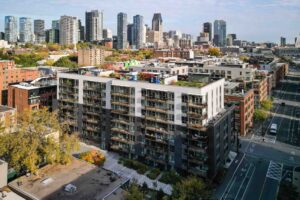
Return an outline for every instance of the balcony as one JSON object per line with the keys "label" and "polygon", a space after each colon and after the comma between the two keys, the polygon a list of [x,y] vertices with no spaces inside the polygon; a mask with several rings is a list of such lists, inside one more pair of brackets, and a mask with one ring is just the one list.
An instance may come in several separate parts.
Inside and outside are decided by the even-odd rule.
{"label": "balcony", "polygon": [[112,122],[117,123],[123,124],[126,125],[130,125],[130,124],[129,120],[115,119],[113,119]]}
{"label": "balcony", "polygon": [[130,103],[128,102],[122,102],[112,101],[111,104],[113,105],[117,105],[121,106],[130,107]]}
{"label": "balcony", "polygon": [[165,165],[167,164],[167,161],[165,160],[166,159],[161,157],[148,155],[147,157],[146,155],[146,159],[148,160],[152,160],[151,161]]}
{"label": "balcony", "polygon": [[198,168],[194,167],[191,167],[188,169],[189,173],[195,174],[193,175],[204,176],[204,178],[207,174],[207,172],[208,170]]}
{"label": "balcony", "polygon": [[188,146],[188,151],[191,152],[189,151],[195,152],[206,153],[207,147],[192,146]]}
{"label": "balcony", "polygon": [[165,129],[158,127],[148,126],[147,125],[145,129],[148,130],[155,132],[163,133],[164,134],[168,134],[168,131]]}
{"label": "balcony", "polygon": [[189,134],[192,135],[188,138],[192,140],[198,140],[196,141],[203,139],[208,139],[208,136],[207,135],[203,136],[202,136],[198,134]]}
{"label": "balcony", "polygon": [[202,126],[204,125],[192,123],[187,123],[188,128],[191,129],[203,131],[207,130],[206,129],[206,127]]}
{"label": "balcony", "polygon": [[172,123],[174,122],[169,122],[168,119],[161,118],[153,116],[145,115],[145,119],[151,121],[162,123],[167,124]]}
{"label": "balcony", "polygon": [[160,103],[165,103],[169,100],[167,98],[163,99],[164,98],[160,98],[148,97],[146,95],[145,100],[148,101]]}
{"label": "balcony", "polygon": [[110,140],[117,142],[124,143],[129,145],[133,145],[134,143],[135,142],[128,140],[130,139],[126,139],[121,137],[114,136],[110,138],[112,139]]}
{"label": "balcony", "polygon": [[118,114],[129,115],[129,110],[117,110],[113,109],[112,108],[111,113]]}
{"label": "balcony", "polygon": [[189,101],[187,104],[189,107],[200,108],[206,108],[207,107],[207,103],[202,103]]}
{"label": "balcony", "polygon": [[166,108],[160,108],[149,106],[145,106],[145,110],[157,112],[163,113],[167,113],[168,111],[168,109]]}
{"label": "balcony", "polygon": [[100,132],[101,131],[98,127],[94,127],[86,126],[88,127],[83,127],[85,130],[93,132]]}
{"label": "balcony", "polygon": [[91,118],[86,117],[82,119],[84,120],[83,121],[94,124],[99,124],[99,120],[98,120]]}
{"label": "balcony", "polygon": [[[167,140],[165,139],[157,138],[156,136],[149,134],[146,133],[145,136],[146,136],[145,140],[147,140],[158,143],[163,144],[163,145],[168,144]],[[149,144],[148,146],[150,146]]]}
{"label": "balcony", "polygon": [[130,94],[122,93],[117,92],[113,92],[112,91],[111,96],[118,96],[123,97],[130,98]]}
{"label": "balcony", "polygon": [[111,145],[110,148],[115,151],[118,151],[127,153],[131,151],[130,148],[121,146],[122,145]]}
{"label": "balcony", "polygon": [[117,128],[111,128],[111,132],[112,131],[124,134],[130,135],[134,135],[135,134],[131,133],[130,132],[123,129]]}

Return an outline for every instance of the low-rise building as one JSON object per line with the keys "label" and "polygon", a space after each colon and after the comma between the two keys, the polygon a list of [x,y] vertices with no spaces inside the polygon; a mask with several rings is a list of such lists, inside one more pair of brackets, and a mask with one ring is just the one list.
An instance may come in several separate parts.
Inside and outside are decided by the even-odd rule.
{"label": "low-rise building", "polygon": [[18,114],[26,110],[33,110],[38,109],[42,107],[47,107],[51,111],[54,105],[53,104],[56,98],[56,86],[57,84],[55,79],[49,78],[39,78],[31,82],[23,82],[16,84],[9,85],[8,90],[8,105],[17,109]]}
{"label": "low-rise building", "polygon": [[40,76],[39,73],[38,69],[34,68],[17,68],[14,61],[4,60],[0,60],[0,105],[7,105],[7,93],[8,85],[12,83],[16,83],[18,82],[34,80]]}
{"label": "low-rise building", "polygon": [[14,132],[16,129],[16,122],[17,124],[16,115],[16,109],[10,107],[4,106],[0,106],[0,127],[3,128],[4,128],[4,132],[7,133]]}
{"label": "low-rise building", "polygon": [[104,63],[105,59],[105,50],[101,48],[91,47],[87,48],[83,48],[78,50],[78,65],[81,66],[98,66]]}
{"label": "low-rise building", "polygon": [[224,109],[224,79],[210,80],[205,83],[199,83],[178,81],[178,85],[165,85],[156,80],[151,83],[134,79],[121,80],[114,78],[105,78],[97,76],[88,76],[77,73],[58,73],[58,89],[59,111],[60,120],[68,123],[71,130],[78,131],[82,137],[95,140],[100,144],[101,148],[111,150],[130,158],[143,160],[149,165],[166,169],[174,168],[188,173],[205,177],[214,177],[218,171],[226,162],[233,138],[233,109]]}
{"label": "low-rise building", "polygon": [[239,83],[235,84],[234,89],[227,89],[227,85],[231,85],[231,82],[225,84],[225,95],[224,100],[227,105],[234,105],[235,130],[241,135],[239,136],[246,136],[250,131],[253,125],[254,103],[254,90],[252,89],[245,91],[244,90],[239,88]]}
{"label": "low-rise building", "polygon": [[274,54],[280,57],[284,56],[291,57],[300,57],[300,48],[294,47],[278,47],[276,48],[275,49],[275,50]]}
{"label": "low-rise building", "polygon": [[178,49],[165,49],[163,50],[155,50],[154,52],[154,56],[155,58],[166,57],[176,57],[186,59],[190,59],[194,58],[194,52],[192,50]]}

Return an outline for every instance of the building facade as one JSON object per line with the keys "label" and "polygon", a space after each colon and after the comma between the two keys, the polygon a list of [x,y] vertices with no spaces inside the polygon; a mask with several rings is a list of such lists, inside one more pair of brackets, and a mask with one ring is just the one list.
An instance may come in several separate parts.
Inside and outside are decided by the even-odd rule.
{"label": "building facade", "polygon": [[16,43],[18,40],[18,25],[17,18],[13,16],[6,16],[5,19],[5,40],[10,43]]}
{"label": "building facade", "polygon": [[33,80],[39,77],[39,72],[37,69],[33,68],[17,68],[14,61],[2,60],[0,60],[0,104],[3,105],[7,105],[7,95],[8,85],[12,83],[15,83],[25,81]]}
{"label": "building facade", "polygon": [[30,18],[25,17],[21,17],[19,20],[19,38],[20,42],[24,43],[33,42],[33,35],[34,37],[32,30],[32,19]]}
{"label": "building facade", "polygon": [[262,101],[267,100],[268,96],[268,81],[267,77],[261,77],[258,79],[253,80],[254,98],[254,102],[255,108],[259,108]]}
{"label": "building facade", "polygon": [[225,94],[225,103],[230,105],[234,105],[234,111],[235,129],[240,135],[241,136],[246,136],[250,131],[253,126],[254,105],[254,91],[255,90],[251,89],[246,92],[242,91],[237,93],[229,94]]}
{"label": "building facade", "polygon": [[219,47],[222,47],[226,45],[226,22],[223,20],[215,20],[214,23],[214,44]]}
{"label": "building facade", "polygon": [[117,38],[118,36],[117,43],[117,48],[120,49],[126,49],[128,47],[127,36],[127,14],[125,13],[119,13],[117,17],[118,18],[117,23]]}
{"label": "building facade", "polygon": [[34,28],[35,42],[37,43],[41,43],[45,42],[45,21],[40,19],[36,19],[38,20],[34,20]]}
{"label": "building facade", "polygon": [[139,15],[137,15],[133,17],[133,46],[137,49],[143,48],[144,44],[143,42],[144,40],[144,21],[143,16]]}
{"label": "building facade", "polygon": [[152,29],[153,31],[157,31],[159,35],[158,47],[159,46],[162,44],[163,40],[163,22],[162,18],[161,13],[155,13],[152,19]]}
{"label": "building facade", "polygon": [[93,47],[89,47],[91,48],[83,48],[78,50],[78,65],[81,66],[98,66],[104,63],[105,59],[105,51],[104,49]]}
{"label": "building facade", "polygon": [[207,22],[203,24],[203,33],[207,33],[208,35],[209,41],[212,41],[212,24],[209,22]]}
{"label": "building facade", "polygon": [[80,75],[73,73],[58,73],[58,93],[60,120],[68,122],[73,131],[81,133],[83,137],[97,140],[102,148],[115,151],[124,156],[132,158],[141,158],[150,165],[166,169],[175,169],[185,171],[192,174],[207,177],[214,177],[217,171],[226,161],[232,140],[232,111],[224,110],[224,78],[210,83],[200,88],[193,88],[156,84],[144,82],[127,81],[100,77]]}
{"label": "building facade", "polygon": [[167,50],[155,50],[154,52],[154,56],[155,58],[164,57],[174,57],[186,59],[190,59],[194,58],[194,52],[191,50],[180,50],[182,49],[169,50],[165,49]]}
{"label": "building facade", "polygon": [[16,108],[17,112],[21,113],[27,110],[35,110],[43,107],[47,107],[50,111],[52,110],[53,102],[56,98],[57,91],[56,80],[49,78],[39,78],[29,83],[27,82],[22,82],[17,84],[13,84],[8,86],[8,106]]}
{"label": "building facade", "polygon": [[86,31],[86,39],[88,42],[99,41],[103,39],[103,12],[99,12],[98,10],[93,10],[89,12],[86,12],[85,17],[86,19],[85,23]]}
{"label": "building facade", "polygon": [[59,43],[62,45],[76,45],[78,42],[79,29],[78,26],[78,21],[76,17],[68,16],[61,16],[59,24]]}

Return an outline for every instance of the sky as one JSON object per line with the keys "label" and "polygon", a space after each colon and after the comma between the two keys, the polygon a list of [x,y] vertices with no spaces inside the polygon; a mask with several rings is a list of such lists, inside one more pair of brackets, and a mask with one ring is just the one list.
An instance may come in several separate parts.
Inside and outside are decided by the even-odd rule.
{"label": "sky", "polygon": [[11,15],[19,17],[30,17],[33,19],[44,19],[46,22],[46,28],[50,28],[51,20],[59,19],[60,15],[66,15],[75,16],[81,19],[84,24],[85,18],[85,12],[94,9],[102,10],[104,14],[104,28],[108,28],[112,30],[115,35],[117,27],[117,13],[124,12],[128,14],[128,21],[132,23],[132,17],[137,14],[144,16],[144,23],[150,25],[154,13],[159,12],[162,14],[164,31],[173,30],[178,30],[184,33],[192,34],[194,38],[202,31],[202,24],[205,22],[212,22],[216,19],[224,19],[227,23],[227,33],[236,33],[238,38],[244,40],[260,42],[279,42],[280,37],[283,36],[287,38],[287,42],[293,42],[295,37],[300,34],[300,0],[0,0],[0,31],[4,31],[4,16]]}

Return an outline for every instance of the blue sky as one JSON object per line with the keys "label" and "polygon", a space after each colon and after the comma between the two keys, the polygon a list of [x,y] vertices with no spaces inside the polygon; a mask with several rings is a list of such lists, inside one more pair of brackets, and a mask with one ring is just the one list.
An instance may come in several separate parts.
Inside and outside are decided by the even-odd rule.
{"label": "blue sky", "polygon": [[202,24],[207,21],[213,22],[216,19],[224,19],[227,23],[227,33],[236,33],[239,39],[262,42],[267,41],[279,42],[279,36],[285,36],[290,43],[300,32],[300,0],[0,0],[0,30],[3,31],[4,16],[9,15],[29,17],[36,19],[45,19],[47,27],[50,27],[50,20],[57,19],[64,14],[78,17],[84,21],[84,15],[85,11],[93,9],[103,10],[104,14],[104,26],[111,29],[116,33],[117,13],[122,11],[127,13],[131,22],[132,17],[137,14],[143,15],[146,24],[151,24],[151,20],[154,12],[161,12],[163,18],[164,30],[179,30],[183,32],[193,34],[194,38],[202,29]]}

